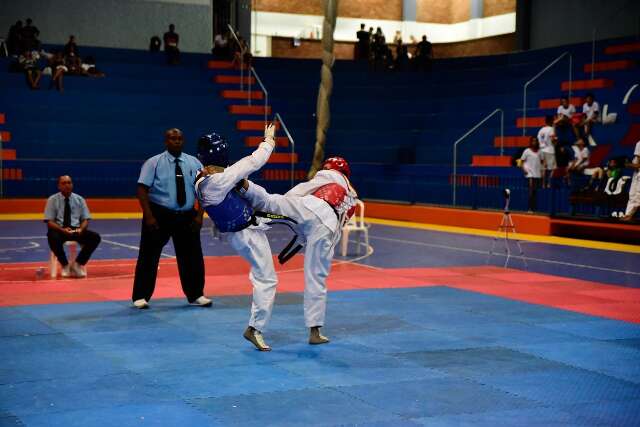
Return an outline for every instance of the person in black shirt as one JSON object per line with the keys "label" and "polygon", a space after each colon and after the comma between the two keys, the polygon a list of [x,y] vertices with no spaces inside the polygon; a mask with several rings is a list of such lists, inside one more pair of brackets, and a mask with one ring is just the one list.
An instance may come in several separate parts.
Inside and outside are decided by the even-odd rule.
{"label": "person in black shirt", "polygon": [[422,41],[417,44],[415,52],[417,66],[420,70],[426,71],[430,70],[431,66],[432,54],[432,45],[427,39],[427,35],[422,35]]}
{"label": "person in black shirt", "polygon": [[22,36],[21,33],[23,26],[22,20],[18,20],[15,24],[11,26],[8,34],[7,41],[7,46],[9,55],[17,55],[21,53],[21,40]]}
{"label": "person in black shirt", "polygon": [[26,25],[21,29],[20,34],[21,34],[22,50],[39,50],[40,46],[40,43],[38,39],[40,32],[36,26],[32,25],[32,19],[27,17],[26,21]]}
{"label": "person in black shirt", "polygon": [[177,65],[179,62],[179,51],[178,47],[179,41],[179,35],[175,31],[175,25],[170,23],[169,27],[169,31],[165,33],[163,37],[164,45],[168,65]]}
{"label": "person in black shirt", "polygon": [[79,56],[79,53],[77,45],[75,42],[75,38],[74,34],[69,36],[69,40],[67,43],[64,47],[64,54],[65,56],[69,56],[73,55],[75,56]]}
{"label": "person in black shirt", "polygon": [[370,34],[365,29],[365,24],[361,24],[360,29],[357,33],[358,42],[356,46],[356,59],[364,60],[368,59],[369,55],[370,41]]}

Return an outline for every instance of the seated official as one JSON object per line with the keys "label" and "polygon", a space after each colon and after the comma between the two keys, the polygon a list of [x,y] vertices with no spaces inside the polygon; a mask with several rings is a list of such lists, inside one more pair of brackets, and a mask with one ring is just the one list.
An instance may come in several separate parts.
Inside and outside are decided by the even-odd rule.
{"label": "seated official", "polygon": [[[102,239],[98,233],[88,230],[90,215],[86,202],[84,198],[72,192],[73,184],[70,176],[66,175],[58,177],[58,186],[59,192],[48,198],[44,214],[48,229],[47,237],[50,249],[55,255],[62,266],[62,277],[87,277],[84,267]],[[75,260],[70,266],[64,251],[64,244],[68,241],[76,241],[83,247]]]}

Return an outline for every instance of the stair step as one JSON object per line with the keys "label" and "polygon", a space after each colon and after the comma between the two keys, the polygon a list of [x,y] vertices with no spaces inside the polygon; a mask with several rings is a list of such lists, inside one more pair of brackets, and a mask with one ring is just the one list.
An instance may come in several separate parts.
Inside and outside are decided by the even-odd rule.
{"label": "stair step", "polygon": [[[261,178],[265,180],[274,181],[282,181],[291,179],[291,173],[290,169],[264,169],[261,174]],[[305,180],[307,176],[307,170],[294,170],[293,176],[294,180]]]}
{"label": "stair step", "polygon": [[[530,138],[530,136],[504,136],[504,147],[528,147]],[[494,147],[498,148],[501,147],[501,138],[502,137],[498,136],[494,138]]]}
{"label": "stair step", "polygon": [[636,52],[640,51],[640,42],[636,42],[630,43],[620,45],[610,46],[606,47],[604,51],[605,54],[616,54],[625,53]]}
{"label": "stair step", "polygon": [[268,161],[269,164],[278,163],[285,163],[290,164],[293,159],[293,163],[297,163],[298,161],[298,154],[296,153],[272,153]]}
{"label": "stair step", "polygon": [[[265,125],[263,120],[238,120],[236,123],[236,129],[239,130],[260,130],[260,131],[264,130]],[[275,122],[276,130],[280,130],[280,124],[278,121]]]}
{"label": "stair step", "polygon": [[16,150],[14,149],[2,149],[1,152],[1,156],[2,160],[16,160]]}
{"label": "stair step", "polygon": [[629,104],[627,110],[631,115],[640,115],[640,102],[634,102],[636,103]]}
{"label": "stair step", "polygon": [[[228,109],[231,114],[248,115],[265,115],[265,105],[230,105]],[[271,113],[271,106],[266,106],[266,112],[269,116]]]}
{"label": "stair step", "polygon": [[237,75],[217,75],[213,77],[213,82],[221,84],[240,84],[242,80],[243,84],[249,84],[249,81],[252,85],[256,83],[255,77],[250,77],[244,76],[241,81],[241,76]]}
{"label": "stair step", "polygon": [[[614,81],[610,79],[595,79],[591,80],[578,80],[571,82],[571,89],[574,90],[597,89],[608,88],[613,87]],[[561,91],[568,91],[570,86],[570,81],[564,81],[561,85]]]}
{"label": "stair step", "polygon": [[12,180],[19,181],[23,179],[23,173],[22,169],[16,168],[3,168],[2,171],[2,179],[7,180]]}
{"label": "stair step", "polygon": [[622,70],[631,69],[635,67],[635,62],[632,60],[616,60],[612,61],[595,62],[592,67],[592,63],[584,64],[584,72],[587,73],[591,72],[593,67],[593,71],[605,71]]}
{"label": "stair step", "polygon": [[[543,99],[539,101],[538,109],[556,109],[560,104],[560,98],[553,98],[551,99]],[[578,106],[583,104],[583,98],[579,97],[572,97],[569,99],[569,103],[575,105],[573,106]]]}
{"label": "stair step", "polygon": [[11,132],[7,131],[0,131],[0,142],[7,142],[11,141]]}
{"label": "stair step", "polygon": [[620,143],[621,146],[629,146],[633,147],[640,139],[640,123],[632,123],[627,133]]}
{"label": "stair step", "polygon": [[507,156],[491,155],[472,155],[472,162],[471,166],[478,167],[512,167],[512,161],[511,157]]}
{"label": "stair step", "polygon": [[[230,61],[209,60],[206,66],[210,69],[236,69],[240,70],[239,66],[234,67],[234,66],[231,61]],[[244,69],[248,69],[248,65],[244,65]]]}
{"label": "stair step", "polygon": [[[248,91],[242,90],[224,90],[220,92],[221,96],[226,99],[247,99],[249,95]],[[251,91],[251,98],[253,99],[262,100],[264,95],[262,91]]]}
{"label": "stair step", "polygon": [[[262,136],[248,136],[244,138],[245,146],[252,147],[256,147],[262,142],[263,138]],[[289,147],[289,141],[287,137],[276,137],[276,147]]]}
{"label": "stair step", "polygon": [[6,118],[4,113],[0,113],[0,124],[5,124],[6,122]]}
{"label": "stair step", "polygon": [[[536,127],[541,127],[545,126],[545,117],[527,117],[526,120],[526,126],[527,128]],[[521,118],[518,118],[516,122],[516,126],[517,128],[521,128],[525,127],[524,124],[524,118],[520,117]]]}

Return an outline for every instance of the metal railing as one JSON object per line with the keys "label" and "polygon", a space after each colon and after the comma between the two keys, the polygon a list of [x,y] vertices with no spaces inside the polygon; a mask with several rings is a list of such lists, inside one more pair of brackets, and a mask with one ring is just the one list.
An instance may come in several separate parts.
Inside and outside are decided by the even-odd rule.
{"label": "metal railing", "polygon": [[242,45],[238,38],[234,29],[229,23],[228,27],[232,35],[238,45],[240,52],[240,90],[242,91],[244,87],[244,50]]}
{"label": "metal railing", "polygon": [[[257,73],[253,67],[250,68],[250,74],[251,72],[252,73],[259,85],[264,94],[264,121],[265,127],[267,123],[267,119],[268,111],[267,113],[268,103],[268,92]],[[249,101],[249,105],[251,105],[251,91],[250,89]],[[249,75],[251,78],[251,74]]]}
{"label": "metal railing", "polygon": [[568,97],[571,98],[572,90],[572,54],[568,51],[563,53],[555,59],[550,63],[535,76],[525,83],[523,87],[523,108],[522,135],[525,136],[526,134],[527,104],[527,89],[530,84],[536,80],[543,74],[559,61],[567,55],[569,59],[569,93]]}
{"label": "metal railing", "polygon": [[292,189],[294,180],[294,169],[295,147],[295,142],[292,136],[282,118],[279,113],[275,113],[275,117],[280,123],[289,141],[291,149],[290,168],[290,185]]}
{"label": "metal railing", "polygon": [[457,175],[457,145],[461,142],[488,120],[496,114],[500,112],[500,127],[501,145],[500,154],[503,155],[504,151],[504,113],[502,109],[498,108],[491,113],[473,127],[457,140],[453,143],[453,173],[452,196],[452,206],[456,206]]}

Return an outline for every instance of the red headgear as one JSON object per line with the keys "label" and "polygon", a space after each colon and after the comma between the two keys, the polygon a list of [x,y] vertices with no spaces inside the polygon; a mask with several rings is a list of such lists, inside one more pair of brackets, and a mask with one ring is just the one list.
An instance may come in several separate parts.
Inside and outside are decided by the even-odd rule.
{"label": "red headgear", "polygon": [[338,171],[342,173],[349,178],[350,176],[350,168],[347,162],[344,158],[340,157],[330,157],[325,160],[322,166],[322,170],[334,170]]}

